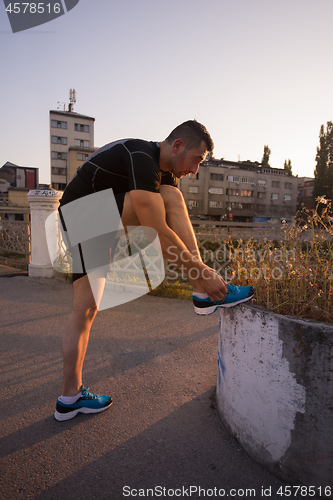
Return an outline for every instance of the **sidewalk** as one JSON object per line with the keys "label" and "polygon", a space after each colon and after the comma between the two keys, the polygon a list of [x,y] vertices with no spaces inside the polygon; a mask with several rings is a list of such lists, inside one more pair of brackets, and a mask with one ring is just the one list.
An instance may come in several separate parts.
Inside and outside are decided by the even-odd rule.
{"label": "sidewalk", "polygon": [[[99,415],[80,415],[68,422],[57,422],[53,416],[56,399],[61,390],[61,334],[64,323],[71,310],[72,286],[67,282],[18,276],[0,279],[2,403],[0,448],[1,456],[0,500],[82,500],[116,500],[139,497],[158,498],[219,498],[218,494],[195,493],[191,486],[208,490],[225,489],[225,496],[262,498],[261,488],[272,488],[271,498],[282,498],[275,493],[283,483],[250,459],[222,427],[215,408],[214,396],[216,381],[219,314],[203,317],[195,316],[191,302],[147,296],[118,307],[99,312],[94,323],[84,367],[84,382],[95,393],[112,394],[114,402],[111,408]],[[165,491],[156,489],[154,495],[146,489],[165,486]],[[257,495],[246,493],[246,489],[255,489]],[[232,489],[245,491],[233,495]]]}
{"label": "sidewalk", "polygon": [[28,276],[28,271],[26,271],[4,265],[0,262],[0,278],[3,277],[23,276]]}

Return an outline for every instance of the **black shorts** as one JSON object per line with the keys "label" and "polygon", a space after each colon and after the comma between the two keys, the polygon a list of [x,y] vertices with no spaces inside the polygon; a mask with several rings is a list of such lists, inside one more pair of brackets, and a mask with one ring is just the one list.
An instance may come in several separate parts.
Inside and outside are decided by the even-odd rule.
{"label": "black shorts", "polygon": [[[89,244],[94,246],[94,251],[97,255],[98,263],[109,264],[111,267],[112,256],[117,246],[118,239],[108,240],[109,245],[108,243],[107,247],[105,243],[106,239],[104,235],[99,238],[95,239]],[[77,256],[72,258],[78,260],[74,263],[73,261],[73,268],[76,269],[81,268],[83,272],[72,272],[72,280],[73,282],[87,275],[87,274],[83,257],[82,247],[80,243],[78,245],[79,252],[75,252],[72,254]],[[120,216],[122,215],[124,203],[125,193],[121,193],[115,196],[116,203],[119,211]],[[60,205],[59,209],[59,213],[62,226],[62,230],[64,231],[64,235],[66,235],[66,226],[63,219]]]}

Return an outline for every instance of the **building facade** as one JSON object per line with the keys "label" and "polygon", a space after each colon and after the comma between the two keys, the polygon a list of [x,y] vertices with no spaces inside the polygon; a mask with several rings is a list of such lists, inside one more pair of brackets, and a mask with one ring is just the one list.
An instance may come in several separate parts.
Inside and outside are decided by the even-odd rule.
{"label": "building facade", "polygon": [[15,220],[22,221],[28,219],[30,206],[27,197],[29,190],[38,188],[39,182],[39,168],[19,166],[10,162],[6,162],[0,169],[0,220]]}
{"label": "building facade", "polygon": [[180,188],[183,193],[191,218],[214,220],[232,220],[236,222],[278,222],[284,220],[289,220],[296,215],[297,207],[297,197],[299,181],[298,177],[288,176],[284,169],[275,168],[264,166],[257,162],[236,162],[220,159],[210,158],[201,163],[198,173],[181,179]]}
{"label": "building facade", "polygon": [[314,184],[314,179],[312,178],[304,177],[299,179],[297,204],[298,202],[298,209],[300,212],[303,208],[311,210],[315,208],[316,203],[313,196]]}
{"label": "building facade", "polygon": [[94,146],[94,126],[95,118],[79,114],[72,111],[68,111],[50,110],[50,129],[51,183],[52,188],[60,191],[64,190],[67,184],[79,166],[91,154],[95,151]]}

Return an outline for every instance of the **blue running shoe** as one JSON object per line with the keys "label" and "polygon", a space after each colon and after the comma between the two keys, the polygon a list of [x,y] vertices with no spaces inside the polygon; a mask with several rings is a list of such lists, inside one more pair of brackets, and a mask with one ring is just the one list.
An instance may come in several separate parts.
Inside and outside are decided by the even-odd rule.
{"label": "blue running shoe", "polygon": [[228,293],[224,299],[219,301],[213,301],[208,297],[203,299],[198,297],[193,292],[192,298],[193,300],[195,313],[199,315],[208,315],[214,313],[217,309],[224,308],[228,308],[247,301],[253,297],[255,293],[255,289],[250,286],[235,286],[231,284],[227,284]]}
{"label": "blue running shoe", "polygon": [[84,388],[83,385],[81,390],[82,396],[74,403],[70,404],[66,404],[62,402],[60,398],[57,399],[56,410],[54,416],[59,421],[63,421],[68,420],[74,418],[77,414],[82,413],[98,413],[103,411],[110,407],[112,403],[112,397],[105,395],[96,395],[89,392],[89,388]]}

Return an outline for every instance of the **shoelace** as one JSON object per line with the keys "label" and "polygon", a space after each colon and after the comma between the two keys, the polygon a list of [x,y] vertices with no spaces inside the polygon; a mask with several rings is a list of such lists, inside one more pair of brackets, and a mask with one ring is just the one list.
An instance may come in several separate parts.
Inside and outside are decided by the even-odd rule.
{"label": "shoelace", "polygon": [[92,393],[89,392],[89,388],[85,388],[83,386],[81,391],[82,393],[82,398],[87,400],[96,399],[97,399],[97,396]]}
{"label": "shoelace", "polygon": [[235,294],[237,289],[237,287],[235,285],[229,284],[227,286],[229,292]]}

